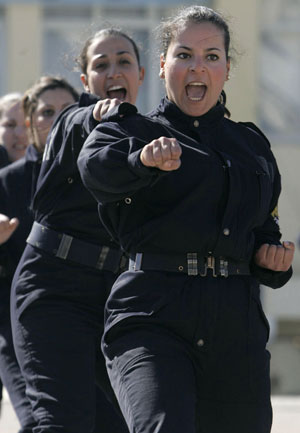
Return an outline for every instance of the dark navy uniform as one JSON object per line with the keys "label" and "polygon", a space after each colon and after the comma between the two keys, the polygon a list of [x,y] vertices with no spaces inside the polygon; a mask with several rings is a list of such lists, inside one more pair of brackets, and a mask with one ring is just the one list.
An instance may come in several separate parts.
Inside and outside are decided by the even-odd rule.
{"label": "dark navy uniform", "polygon": [[7,152],[4,146],[2,145],[0,145],[0,168],[2,168],[9,164],[9,162]]}
{"label": "dark navy uniform", "polygon": [[[35,221],[13,281],[11,306],[13,318],[13,332],[17,356],[25,378],[29,396],[38,425],[34,433],[41,433],[50,431],[80,433],[93,432],[96,411],[95,380],[95,368],[98,382],[112,401],[115,397],[110,386],[100,345],[103,328],[104,305],[120,264],[121,252],[100,223],[95,200],[82,184],[76,163],[79,152],[85,139],[96,124],[92,115],[93,104],[98,100],[91,95],[83,94],[78,104],[68,107],[57,119],[48,138],[33,205]],[[122,432],[127,430],[126,425],[102,394],[97,396],[97,412],[101,407],[101,413],[97,413],[98,425],[95,429],[100,432]]]}
{"label": "dark navy uniform", "polygon": [[24,157],[2,169],[0,172],[0,212],[10,217],[17,217],[19,220],[19,225],[8,241],[0,246],[0,376],[8,392],[13,405],[20,422],[21,428],[20,432],[32,432],[34,421],[30,403],[25,393],[25,383],[20,370],[16,357],[13,345],[10,318],[10,308],[9,304],[11,283],[16,267],[26,245],[26,239],[30,231],[33,221],[33,217],[30,206],[40,168],[42,156],[32,144],[27,149]]}
{"label": "dark navy uniform", "polygon": [[[253,125],[236,123],[224,117],[224,107],[219,104],[201,117],[189,117],[165,98],[156,110],[148,116],[137,115],[133,106],[123,104],[105,117],[89,136],[79,156],[78,163],[84,183],[98,200],[101,219],[108,230],[130,257],[129,270],[120,275],[113,287],[106,305],[106,320],[103,347],[112,384],[131,432],[206,433],[270,433],[272,414],[270,402],[269,354],[266,348],[270,328],[260,303],[259,282],[274,288],[284,285],[293,272],[275,272],[260,268],[253,263],[253,253],[264,243],[280,244],[280,232],[274,212],[281,189],[279,172],[268,142]],[[141,148],[160,136],[176,138],[182,148],[181,165],[178,170],[169,172],[143,166],[140,160]]]}
{"label": "dark navy uniform", "polygon": [[[8,158],[6,150],[4,147],[5,146],[0,146],[0,168],[4,167],[9,164],[8,159]],[[1,406],[2,394],[2,384],[0,379],[0,404]],[[0,410],[1,412],[1,408],[0,406]]]}

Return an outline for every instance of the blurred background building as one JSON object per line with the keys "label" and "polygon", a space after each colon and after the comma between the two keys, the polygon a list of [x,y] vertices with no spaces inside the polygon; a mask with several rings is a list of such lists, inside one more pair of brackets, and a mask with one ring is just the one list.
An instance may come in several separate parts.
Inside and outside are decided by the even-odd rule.
{"label": "blurred background building", "polygon": [[[300,0],[209,0],[205,1],[141,0],[0,0],[0,95],[12,91],[24,91],[42,74],[59,74],[65,77],[81,90],[79,72],[75,70],[74,58],[78,55],[84,41],[104,24],[117,25],[130,32],[141,46],[142,62],[146,69],[146,79],[137,104],[141,112],[145,113],[157,104],[164,92],[162,82],[158,79],[159,65],[159,52],[152,32],[163,17],[168,17],[176,6],[192,4],[203,4],[221,11],[228,17],[233,33],[233,44],[237,51],[233,53],[234,62],[230,80],[226,85],[228,104],[233,119],[239,121],[252,121],[261,127],[270,140],[282,174],[283,192],[279,203],[280,225],[285,239],[296,242],[300,231],[300,19]],[[265,310],[271,325],[270,348],[272,352],[272,372],[273,394],[300,395],[300,252],[298,247],[296,254],[293,279],[283,288],[275,291],[264,287],[262,293]]]}

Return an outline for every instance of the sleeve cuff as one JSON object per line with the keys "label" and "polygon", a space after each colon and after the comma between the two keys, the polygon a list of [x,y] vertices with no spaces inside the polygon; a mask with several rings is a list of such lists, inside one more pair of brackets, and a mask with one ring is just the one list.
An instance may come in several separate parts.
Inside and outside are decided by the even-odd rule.
{"label": "sleeve cuff", "polygon": [[260,267],[252,262],[251,267],[252,274],[258,279],[260,283],[271,288],[276,289],[281,287],[285,285],[289,281],[293,274],[293,270],[291,266],[287,271],[275,271]]}
{"label": "sleeve cuff", "polygon": [[154,167],[147,167],[143,165],[140,159],[140,156],[142,149],[138,149],[140,150],[134,152],[129,155],[128,160],[129,167],[131,171],[141,178],[150,177],[158,177],[164,175],[166,172],[163,171]]}

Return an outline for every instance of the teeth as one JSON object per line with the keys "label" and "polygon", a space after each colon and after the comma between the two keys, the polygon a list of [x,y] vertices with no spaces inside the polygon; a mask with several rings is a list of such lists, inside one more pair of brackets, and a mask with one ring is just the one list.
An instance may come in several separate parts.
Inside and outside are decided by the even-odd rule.
{"label": "teeth", "polygon": [[124,87],[120,86],[115,85],[117,86],[112,86],[107,89],[107,91],[113,91],[123,89],[123,88]]}
{"label": "teeth", "polygon": [[[187,84],[186,88],[186,92],[187,96],[191,101],[195,101],[197,102],[202,101],[205,95],[207,86],[202,82],[191,82]],[[193,87],[199,87],[198,91],[197,89],[190,89]],[[204,87],[204,90],[200,89],[200,87]]]}

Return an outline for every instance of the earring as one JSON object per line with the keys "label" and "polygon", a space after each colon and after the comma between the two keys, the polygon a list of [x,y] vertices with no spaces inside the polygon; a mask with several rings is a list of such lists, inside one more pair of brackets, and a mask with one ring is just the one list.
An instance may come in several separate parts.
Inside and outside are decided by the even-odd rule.
{"label": "earring", "polygon": [[159,75],[160,78],[164,78],[164,69],[162,68],[160,68]]}
{"label": "earring", "polygon": [[228,74],[226,78],[227,81],[230,80],[231,76],[230,78],[230,74]]}

